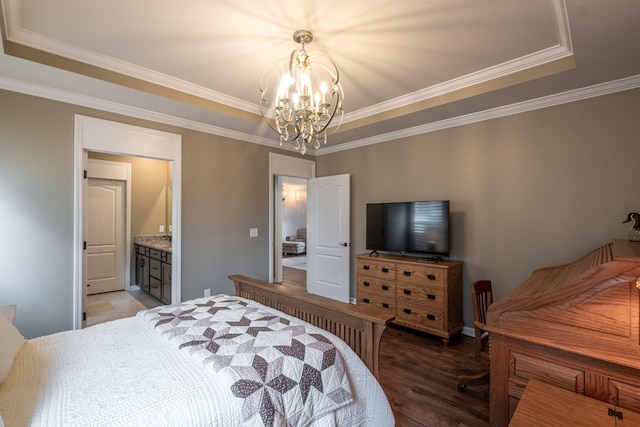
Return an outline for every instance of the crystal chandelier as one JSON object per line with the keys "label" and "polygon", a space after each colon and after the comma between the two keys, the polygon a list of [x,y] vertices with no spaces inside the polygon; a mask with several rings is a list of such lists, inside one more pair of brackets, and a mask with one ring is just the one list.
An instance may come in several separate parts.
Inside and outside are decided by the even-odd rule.
{"label": "crystal chandelier", "polygon": [[[339,79],[339,73],[333,61],[324,55],[308,55],[304,45],[312,41],[313,35],[310,31],[301,30],[294,32],[293,39],[302,46],[293,52],[288,60],[288,68],[285,73],[274,77],[278,67],[282,68],[286,58],[273,62],[264,72],[260,80],[260,110],[267,123],[279,136],[281,146],[286,142],[292,142],[294,148],[304,154],[311,143],[316,150],[320,148],[321,140],[325,145],[327,141],[327,129],[336,114],[339,113],[341,124],[344,113],[342,106],[344,95]],[[277,87],[277,92],[272,94],[272,102],[267,98],[270,84]]]}

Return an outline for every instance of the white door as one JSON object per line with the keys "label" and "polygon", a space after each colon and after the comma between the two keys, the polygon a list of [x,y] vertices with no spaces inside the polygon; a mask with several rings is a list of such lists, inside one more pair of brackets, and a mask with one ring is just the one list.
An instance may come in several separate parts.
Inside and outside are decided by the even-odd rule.
{"label": "white door", "polygon": [[90,178],[88,184],[87,223],[87,295],[120,290],[124,290],[124,199],[125,182],[121,181],[107,180]]}
{"label": "white door", "polygon": [[310,179],[308,187],[307,247],[308,266],[307,275],[307,292],[348,303],[350,295],[350,175],[346,174]]}

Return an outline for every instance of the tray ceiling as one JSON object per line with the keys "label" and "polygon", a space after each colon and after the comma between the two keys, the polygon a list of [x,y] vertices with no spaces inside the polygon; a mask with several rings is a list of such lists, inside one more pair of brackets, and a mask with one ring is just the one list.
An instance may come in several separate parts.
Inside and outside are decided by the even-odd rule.
{"label": "tray ceiling", "polygon": [[318,154],[424,132],[496,112],[510,114],[554,96],[558,103],[577,96],[589,96],[638,86],[640,71],[640,1],[622,0],[613,3],[590,0],[513,0],[351,1],[230,1],[186,0],[180,3],[158,0],[88,2],[81,0],[1,0],[3,16],[3,53],[0,57],[0,87],[87,105],[261,144],[277,146],[277,138],[262,121],[257,104],[259,99],[258,82],[262,71],[274,60],[287,57],[297,45],[292,39],[293,31],[306,28],[314,33],[314,41],[307,46],[308,51],[327,54],[338,64],[345,93],[345,118],[339,130],[329,137],[329,145]]}

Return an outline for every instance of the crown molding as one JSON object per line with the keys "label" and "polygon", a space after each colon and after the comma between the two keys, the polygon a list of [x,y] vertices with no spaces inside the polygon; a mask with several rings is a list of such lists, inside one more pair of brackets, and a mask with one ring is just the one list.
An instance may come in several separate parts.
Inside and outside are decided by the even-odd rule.
{"label": "crown molding", "polygon": [[319,152],[315,154],[319,156],[355,148],[363,147],[428,133],[474,123],[545,108],[629,90],[640,88],[640,74],[626,78],[539,98],[456,117],[392,132],[387,133],[342,144],[325,147]]}
{"label": "crown molding", "polygon": [[[320,151],[311,149],[306,152],[313,157],[381,143],[483,121],[578,101],[628,90],[640,88],[640,74],[626,78],[535,99],[426,124],[341,144],[323,147]],[[277,141],[251,134],[231,130],[220,127],[135,107],[38,85],[0,76],[0,89],[11,91],[109,112],[197,131],[205,133],[290,151],[296,151],[287,146],[281,147]]]}
{"label": "crown molding", "polygon": [[[104,69],[140,80],[176,90],[185,93],[255,114],[260,114],[259,106],[255,103],[248,102],[174,77],[104,55],[99,54],[84,48],[45,36],[35,32],[21,28],[15,29],[19,24],[16,22],[15,13],[9,12],[5,20],[13,23],[7,26],[7,40],[13,43]],[[11,33],[8,28],[14,28]],[[10,3],[14,3],[18,0],[14,0]]]}
{"label": "crown molding", "polygon": [[[324,147],[320,150],[309,149],[307,153],[313,157],[381,143],[464,125],[578,101],[628,90],[640,88],[640,74],[626,78],[522,102],[439,121],[336,145]],[[288,146],[280,146],[277,140],[224,128],[135,107],[35,84],[0,76],[0,89],[109,112],[197,131],[205,133],[290,151],[296,151]]]}

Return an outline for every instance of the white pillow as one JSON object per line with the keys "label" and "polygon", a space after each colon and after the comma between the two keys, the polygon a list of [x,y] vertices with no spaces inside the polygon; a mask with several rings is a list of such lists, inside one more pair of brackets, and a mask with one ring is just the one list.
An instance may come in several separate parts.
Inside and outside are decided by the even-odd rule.
{"label": "white pillow", "polygon": [[24,337],[21,334],[10,321],[3,316],[0,315],[0,341],[2,345],[0,349],[0,383],[9,375],[15,357],[25,341]]}

